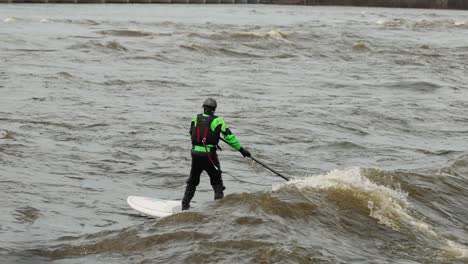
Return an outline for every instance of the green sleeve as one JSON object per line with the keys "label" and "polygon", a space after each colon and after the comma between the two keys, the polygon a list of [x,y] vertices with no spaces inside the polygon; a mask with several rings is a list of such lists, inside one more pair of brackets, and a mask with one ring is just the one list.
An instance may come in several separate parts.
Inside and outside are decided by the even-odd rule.
{"label": "green sleeve", "polygon": [[215,131],[218,126],[222,126],[220,131],[223,135],[224,138],[228,144],[234,148],[234,149],[239,150],[241,149],[241,145],[234,134],[232,133],[223,119],[219,117],[216,117],[211,124],[211,131]]}

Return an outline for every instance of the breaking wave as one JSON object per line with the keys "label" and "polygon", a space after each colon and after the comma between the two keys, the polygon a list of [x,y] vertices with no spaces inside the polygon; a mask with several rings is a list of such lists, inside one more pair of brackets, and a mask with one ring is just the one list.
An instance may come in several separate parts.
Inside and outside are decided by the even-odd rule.
{"label": "breaking wave", "polygon": [[145,37],[149,36],[158,35],[158,34],[150,32],[148,32],[140,30],[100,30],[102,31],[97,31],[98,34],[113,36],[126,37]]}
{"label": "breaking wave", "polygon": [[224,56],[228,57],[247,58],[258,58],[262,57],[262,56],[250,53],[234,51],[229,49],[216,47],[212,47],[203,45],[196,44],[192,44],[190,45],[181,45],[180,47],[187,50],[205,55],[214,56]]}
{"label": "breaking wave", "polygon": [[[358,167],[345,170],[333,170],[326,174],[298,179],[292,180],[288,183],[275,186],[274,191],[279,191],[293,187],[304,191],[309,194],[318,191],[324,193],[327,200],[337,204],[340,207],[365,212],[371,217],[375,219],[381,224],[397,232],[424,240],[428,245],[446,251],[444,252],[450,256],[463,259],[467,256],[468,248],[440,235],[431,223],[435,220],[426,221],[425,219],[430,217],[418,212],[418,207],[413,205],[410,201],[409,194],[401,184],[401,181],[395,180],[399,174],[394,172],[387,175],[383,171],[372,169],[363,169]],[[464,161],[457,161],[455,164],[466,162],[467,161],[462,159]],[[414,192],[413,188],[408,191]],[[432,202],[427,199],[426,203]],[[467,197],[459,197],[465,199]]]}
{"label": "breaking wave", "polygon": [[287,42],[289,42],[288,38],[288,34],[284,32],[274,30],[270,30],[270,31],[266,33],[250,32],[241,32],[233,33],[229,34],[229,37],[233,39],[245,41],[248,40],[265,39],[282,41]]}
{"label": "breaking wave", "polygon": [[127,51],[128,49],[117,41],[110,41],[105,43],[101,43],[96,41],[91,41],[87,42],[73,45],[69,47],[69,49],[74,50],[78,50],[99,51],[104,51],[102,52],[111,51]]}
{"label": "breaking wave", "polygon": [[[365,169],[356,167],[344,170],[333,170],[326,174],[306,177],[302,179],[294,179],[286,183],[275,185],[271,192],[230,194],[220,201],[206,204],[192,211],[177,214],[137,226],[114,231],[109,231],[78,237],[69,237],[58,239],[53,247],[28,250],[29,254],[54,259],[108,254],[133,255],[138,252],[146,259],[160,260],[166,255],[176,256],[176,261],[191,261],[195,259],[203,259],[205,263],[215,263],[221,261],[231,261],[242,258],[262,258],[257,252],[287,252],[291,259],[319,259],[327,262],[332,261],[327,254],[333,254],[342,261],[347,262],[354,258],[353,247],[360,248],[369,240],[369,235],[377,244],[364,245],[381,253],[380,261],[384,261],[388,253],[418,261],[458,262],[467,258],[467,247],[451,238],[447,238],[432,224],[436,221],[415,205],[414,190],[403,184],[405,173],[389,172],[373,169]],[[292,233],[302,243],[296,244],[286,239]],[[328,252],[324,256],[318,248],[326,245]],[[235,229],[237,232],[227,232],[230,236],[224,236],[226,229]],[[342,243],[347,244],[345,253],[341,252]],[[276,254],[265,258],[271,261],[275,259]],[[221,229],[213,229],[212,225],[221,225]],[[32,210],[27,209],[22,213],[26,215]],[[237,250],[227,255],[229,249]],[[187,247],[191,248],[190,253],[185,252]],[[386,244],[381,250],[379,244]],[[402,245],[406,250],[400,253]],[[460,162],[451,167],[457,168]],[[217,250],[223,253],[216,255]],[[336,242],[339,235],[340,243]]]}
{"label": "breaking wave", "polygon": [[281,31],[273,30],[269,30],[271,31],[265,32],[246,31],[240,32],[227,32],[225,31],[217,33],[211,34],[194,33],[190,33],[189,36],[203,38],[213,40],[227,40],[234,41],[247,42],[265,40],[287,42],[291,42],[287,39],[289,34]]}

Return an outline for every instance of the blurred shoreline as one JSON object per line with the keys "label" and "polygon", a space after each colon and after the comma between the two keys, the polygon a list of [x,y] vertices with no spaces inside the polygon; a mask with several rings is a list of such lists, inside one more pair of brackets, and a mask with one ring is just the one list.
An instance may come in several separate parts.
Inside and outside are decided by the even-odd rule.
{"label": "blurred shoreline", "polygon": [[157,3],[168,4],[172,3],[179,4],[252,4],[305,5],[338,6],[378,7],[409,8],[451,9],[468,10],[468,0],[0,0],[0,3],[72,3],[81,4],[96,3],[94,4],[102,3],[106,4],[113,3]]}

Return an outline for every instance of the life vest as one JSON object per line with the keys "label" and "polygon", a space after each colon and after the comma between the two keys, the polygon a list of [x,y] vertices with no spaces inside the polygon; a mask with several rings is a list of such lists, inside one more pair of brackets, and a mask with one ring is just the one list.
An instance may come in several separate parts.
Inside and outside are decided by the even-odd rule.
{"label": "life vest", "polygon": [[196,125],[193,130],[191,136],[193,145],[203,146],[206,145],[217,145],[219,142],[219,133],[215,133],[215,132],[211,130],[211,124],[216,117],[216,116],[212,115],[206,116],[202,114],[197,115]]}

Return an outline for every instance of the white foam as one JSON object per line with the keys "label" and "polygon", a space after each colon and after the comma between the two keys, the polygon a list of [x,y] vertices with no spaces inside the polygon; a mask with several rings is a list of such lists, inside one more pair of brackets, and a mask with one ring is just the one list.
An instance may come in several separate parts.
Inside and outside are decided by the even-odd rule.
{"label": "white foam", "polygon": [[266,33],[250,32],[240,32],[233,34],[236,35],[246,37],[259,38],[268,39],[272,39],[286,42],[290,42],[290,41],[286,39],[288,35],[289,34],[280,31],[274,30],[270,30],[270,31]]}
{"label": "white foam", "polygon": [[270,30],[266,35],[267,37],[278,40],[289,42],[285,37],[287,37],[287,34],[279,31],[274,30]]}
{"label": "white foam", "polygon": [[360,199],[366,199],[368,209],[370,210],[370,216],[378,220],[379,223],[398,231],[408,230],[409,229],[413,232],[417,230],[433,238],[437,236],[430,225],[414,218],[409,214],[408,209],[409,205],[407,193],[399,189],[394,189],[373,182],[363,175],[360,168],[356,167],[350,169],[340,170],[334,170],[324,175],[313,176],[302,179],[298,179],[292,180],[283,185],[274,186],[274,190],[278,190],[284,186],[293,185],[299,189],[308,188],[321,189],[325,190],[330,189],[340,189],[350,191]]}
{"label": "white foam", "polygon": [[17,19],[13,17],[8,17],[3,20],[5,23],[9,23],[17,21]]}
{"label": "white foam", "polygon": [[468,261],[468,248],[455,242],[448,240],[446,242],[448,247],[444,248],[450,255],[451,256],[458,259],[467,259]]}
{"label": "white foam", "polygon": [[294,179],[285,184],[290,185],[294,185],[299,188],[303,188],[310,187],[314,188],[325,189],[335,187],[353,188],[355,187],[359,189],[366,190],[377,190],[382,191],[390,196],[394,197],[398,199],[406,201],[407,193],[405,193],[400,190],[395,190],[372,182],[367,178],[363,176],[359,167],[354,167],[349,169],[341,170],[333,170],[324,175],[320,175],[307,177],[302,179]]}
{"label": "white foam", "polygon": [[379,20],[375,23],[379,25],[384,25],[386,21],[383,20]]}
{"label": "white foam", "polygon": [[373,182],[363,175],[359,167],[342,170],[334,170],[323,175],[311,176],[300,179],[294,179],[289,182],[274,186],[272,190],[276,191],[287,186],[293,186],[299,189],[311,188],[323,190],[334,189],[350,191],[351,195],[355,194],[360,199],[367,199],[367,206],[370,211],[370,216],[378,220],[379,223],[398,231],[409,231],[418,234],[422,234],[431,241],[437,241],[442,249],[452,258],[463,259],[468,259],[468,248],[455,242],[444,238],[437,235],[432,226],[422,220],[417,219],[411,215],[408,209],[410,205],[408,201],[408,194],[400,189],[393,189]]}

